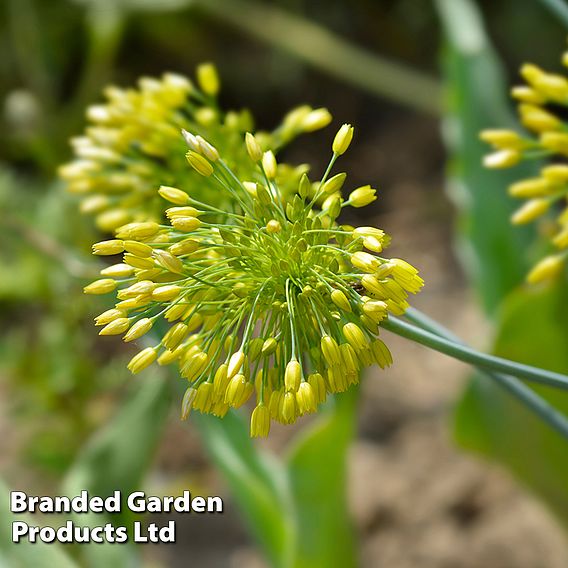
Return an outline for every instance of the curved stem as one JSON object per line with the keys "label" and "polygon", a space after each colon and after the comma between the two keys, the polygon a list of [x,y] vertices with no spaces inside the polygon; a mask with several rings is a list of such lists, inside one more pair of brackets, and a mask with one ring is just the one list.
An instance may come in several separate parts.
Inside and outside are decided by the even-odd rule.
{"label": "curved stem", "polygon": [[[526,406],[544,421],[552,428],[565,438],[568,439],[568,418],[560,412],[525,384],[515,377],[480,368],[480,372],[494,381],[506,390],[520,402]],[[422,328],[446,339],[462,344],[461,340],[444,327],[416,309],[409,308],[405,314],[406,318]]]}
{"label": "curved stem", "polygon": [[498,357],[481,353],[459,343],[444,338],[431,332],[407,323],[390,315],[389,318],[381,323],[382,327],[392,332],[443,353],[452,357],[480,368],[505,373],[534,382],[568,390],[568,376],[515,362]]}

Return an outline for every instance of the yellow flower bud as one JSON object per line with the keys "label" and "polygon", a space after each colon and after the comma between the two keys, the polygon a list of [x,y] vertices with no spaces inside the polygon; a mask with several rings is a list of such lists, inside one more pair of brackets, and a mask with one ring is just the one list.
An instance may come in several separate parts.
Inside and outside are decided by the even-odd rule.
{"label": "yellow flower bud", "polygon": [[209,177],[213,174],[214,170],[213,166],[211,164],[206,158],[195,152],[191,150],[187,152],[186,157],[189,163],[197,172],[205,177]]}
{"label": "yellow flower bud", "polygon": [[186,420],[190,413],[197,391],[194,387],[189,387],[185,393],[182,401],[181,420]]}
{"label": "yellow flower bud", "polygon": [[509,188],[509,193],[512,197],[521,198],[529,198],[546,196],[554,190],[554,186],[548,179],[540,178],[532,178],[513,183]]}
{"label": "yellow flower bud", "polygon": [[515,150],[506,149],[504,150],[500,150],[484,156],[483,160],[483,164],[486,168],[493,169],[499,169],[511,167],[519,163],[521,159],[521,154]]}
{"label": "yellow flower bud", "polygon": [[177,205],[187,205],[190,201],[189,195],[185,192],[177,188],[161,185],[158,191],[161,197],[168,201]]}
{"label": "yellow flower bud", "polygon": [[311,111],[306,115],[303,118],[300,123],[300,128],[305,132],[312,132],[323,128],[330,124],[332,120],[332,116],[326,108],[319,108]]}
{"label": "yellow flower bud", "polygon": [[339,366],[341,362],[339,348],[336,341],[332,337],[328,336],[324,336],[321,340],[321,349],[325,359],[329,366]]}
{"label": "yellow flower bud", "polygon": [[302,368],[300,364],[297,360],[291,360],[287,365],[285,371],[285,386],[288,391],[297,391],[300,385],[301,380],[302,376]]}
{"label": "yellow flower bud", "polygon": [[172,245],[168,248],[168,252],[176,256],[181,256],[190,254],[196,251],[199,247],[199,242],[193,239],[188,238]]}
{"label": "yellow flower bud", "polygon": [[112,279],[101,279],[91,283],[83,288],[84,294],[96,294],[96,295],[109,293],[115,290],[117,286],[117,282]]}
{"label": "yellow flower bud", "polygon": [[347,150],[352,140],[354,131],[353,127],[349,124],[343,124],[338,131],[335,137],[332,145],[332,149],[334,154],[341,155]]}
{"label": "yellow flower bud", "polygon": [[200,411],[205,413],[209,411],[211,407],[212,398],[213,384],[208,382],[204,382],[197,388],[197,392],[193,404],[193,408]]}
{"label": "yellow flower bud", "polygon": [[369,184],[356,189],[349,196],[348,204],[349,202],[353,207],[358,208],[363,207],[368,205],[377,199],[376,194],[376,189],[372,188]]}
{"label": "yellow flower bud", "polygon": [[274,219],[271,219],[266,225],[266,229],[268,233],[273,234],[280,233],[281,229],[281,223]]}
{"label": "yellow flower bud", "polygon": [[250,430],[250,437],[264,437],[268,436],[270,428],[270,413],[268,407],[263,404],[259,404],[254,409],[251,415]]}
{"label": "yellow flower bud", "polygon": [[363,303],[362,309],[365,315],[369,317],[373,322],[378,323],[384,319],[387,315],[388,307],[386,303],[382,301],[374,300],[370,300]]}
{"label": "yellow flower bud", "polygon": [[263,153],[262,149],[255,136],[248,131],[245,136],[245,142],[247,151],[250,157],[254,162],[260,162],[263,158]]}
{"label": "yellow flower bud", "polygon": [[331,298],[334,304],[341,309],[346,312],[352,312],[351,306],[347,297],[341,290],[333,290],[331,294]]}
{"label": "yellow flower bud", "polygon": [[302,382],[299,387],[296,393],[296,400],[297,404],[300,414],[312,413],[316,411],[317,407],[316,399],[314,393],[312,386],[307,382]]}
{"label": "yellow flower bud", "polygon": [[168,349],[172,350],[176,348],[187,336],[189,332],[188,326],[182,322],[178,322],[167,331],[162,340],[162,344]]}
{"label": "yellow flower bud", "polygon": [[159,264],[167,270],[176,274],[183,274],[184,268],[181,259],[180,261],[177,257],[166,251],[157,249],[154,253]]}
{"label": "yellow flower bud", "polygon": [[527,283],[534,284],[553,279],[557,277],[562,272],[565,261],[565,256],[560,254],[558,255],[554,255],[548,256],[541,260],[530,272],[527,277]]}
{"label": "yellow flower bud", "polygon": [[95,325],[99,326],[101,325],[105,325],[119,318],[124,318],[126,314],[124,311],[114,308],[106,311],[101,314],[95,318]]}
{"label": "yellow flower bud", "polygon": [[368,253],[359,251],[351,255],[350,260],[353,266],[359,269],[372,274],[379,268],[380,264],[379,260],[374,256]]}
{"label": "yellow flower bud", "polygon": [[558,233],[553,239],[553,243],[557,248],[562,249],[568,248],[568,227],[566,227]]}
{"label": "yellow flower bud", "polygon": [[207,365],[208,359],[208,355],[202,351],[198,351],[193,353],[188,357],[181,370],[182,375],[190,382],[196,380],[201,374]]}
{"label": "yellow flower bud", "polygon": [[177,285],[165,285],[154,289],[152,292],[152,300],[163,302],[164,301],[170,301],[178,297],[180,293],[182,288]]}
{"label": "yellow flower bud", "polygon": [[356,350],[354,351],[359,352],[368,349],[369,345],[364,332],[355,323],[349,322],[343,326],[343,334],[348,343]]}
{"label": "yellow flower bud", "polygon": [[544,104],[547,100],[543,96],[532,88],[527,86],[516,86],[511,89],[511,96],[517,100],[522,102],[527,103],[538,105]]}
{"label": "yellow flower bud", "polygon": [[225,364],[221,364],[218,368],[214,376],[213,382],[214,388],[214,397],[218,399],[219,398],[224,398],[225,393],[228,385],[231,379],[228,376],[227,372],[228,366]]}
{"label": "yellow flower bud", "polygon": [[140,352],[131,359],[127,366],[127,367],[131,372],[132,374],[136,374],[147,368],[149,366],[156,360],[157,356],[156,350],[152,347],[148,347]]}
{"label": "yellow flower bud", "polygon": [[282,421],[287,424],[291,424],[296,420],[298,413],[298,409],[296,401],[295,393],[291,392],[286,392],[281,399],[280,403],[279,416]]}
{"label": "yellow flower bud", "polygon": [[278,342],[273,338],[269,338],[264,341],[261,352],[264,357],[268,357],[274,353],[278,345]]}
{"label": "yellow flower bud", "polygon": [[211,63],[202,63],[196,68],[197,81],[199,86],[203,92],[210,96],[215,96],[218,94],[220,87],[220,82],[216,67]]}
{"label": "yellow flower bud", "polygon": [[193,231],[201,226],[201,222],[198,218],[194,217],[175,217],[171,220],[171,224],[176,230],[184,232],[189,232]]}
{"label": "yellow flower bud", "polygon": [[136,240],[149,238],[156,234],[160,229],[159,225],[154,222],[141,222],[139,223],[133,223],[124,225],[117,230],[117,237],[120,239],[129,239]]}
{"label": "yellow flower bud", "polygon": [[103,241],[94,244],[92,247],[93,254],[98,255],[110,255],[121,254],[124,250],[124,244],[122,240],[116,239],[111,240]]}
{"label": "yellow flower bud", "polygon": [[543,132],[551,130],[559,130],[562,126],[562,121],[551,113],[538,106],[530,104],[523,103],[519,105],[519,111],[522,124],[529,129],[538,132]]}
{"label": "yellow flower bud", "polygon": [[320,404],[324,402],[326,397],[326,393],[325,382],[321,374],[317,373],[313,373],[308,376],[308,382],[312,388],[313,393],[315,398],[316,404]]}
{"label": "yellow flower bud", "polygon": [[252,384],[248,382],[243,374],[236,374],[231,378],[225,394],[225,402],[235,408],[242,406],[248,399],[252,393],[253,388],[254,388]]}
{"label": "yellow flower bud", "polygon": [[155,266],[154,260],[151,258],[144,258],[134,255],[130,253],[126,253],[124,256],[124,262],[129,265],[141,269],[153,269]]}
{"label": "yellow flower bud", "polygon": [[511,216],[511,222],[514,224],[525,224],[530,222],[541,216],[548,211],[550,205],[550,201],[546,199],[535,198],[527,202]]}
{"label": "yellow flower bud", "polygon": [[213,162],[219,160],[220,156],[218,150],[212,145],[202,137],[198,135],[196,139],[199,145],[200,152],[204,156],[209,160]]}
{"label": "yellow flower bud", "polygon": [[118,292],[117,297],[120,299],[125,299],[132,298],[136,297],[140,295],[150,294],[156,286],[154,282],[147,280],[142,280],[144,281],[139,281],[130,286],[129,287]]}
{"label": "yellow flower bud", "polygon": [[547,180],[553,183],[564,183],[568,182],[568,165],[564,164],[552,164],[541,169],[541,175]]}
{"label": "yellow flower bud", "polygon": [[328,195],[335,193],[340,191],[346,179],[347,175],[346,173],[339,173],[329,179],[320,187],[319,192]]}
{"label": "yellow flower bud", "polygon": [[516,132],[511,130],[497,129],[489,129],[487,130],[483,130],[480,134],[480,139],[500,149],[505,149],[520,150],[525,146],[525,142],[521,136]]}
{"label": "yellow flower bud", "polygon": [[253,362],[257,360],[261,353],[264,342],[263,338],[258,337],[251,340],[248,345],[248,356],[250,361]]}
{"label": "yellow flower bud", "polygon": [[376,339],[371,345],[372,352],[376,363],[382,368],[392,365],[392,356],[386,345],[380,339]]}
{"label": "yellow flower bud", "polygon": [[237,351],[231,355],[229,360],[227,373],[229,378],[232,379],[240,370],[245,360],[245,354],[241,351]]}
{"label": "yellow flower bud", "polygon": [[124,242],[124,247],[125,251],[136,256],[143,258],[148,258],[152,255],[153,249],[150,245],[136,241],[132,240],[128,240]]}
{"label": "yellow flower bud", "polygon": [[143,318],[138,321],[132,325],[126,334],[123,338],[125,342],[129,342],[139,338],[148,332],[152,328],[153,324],[153,320],[148,318]]}
{"label": "yellow flower bud", "polygon": [[135,268],[123,263],[112,265],[105,268],[100,271],[100,275],[112,278],[125,278],[130,276],[134,273],[134,269]]}
{"label": "yellow flower bud", "polygon": [[172,306],[166,310],[165,315],[165,319],[170,323],[180,318],[185,312],[187,308],[187,304],[180,303]]}
{"label": "yellow flower bud", "polygon": [[269,151],[264,152],[262,159],[262,165],[266,175],[268,179],[273,179],[276,177],[277,169],[277,163],[274,154],[271,150],[267,150]]}

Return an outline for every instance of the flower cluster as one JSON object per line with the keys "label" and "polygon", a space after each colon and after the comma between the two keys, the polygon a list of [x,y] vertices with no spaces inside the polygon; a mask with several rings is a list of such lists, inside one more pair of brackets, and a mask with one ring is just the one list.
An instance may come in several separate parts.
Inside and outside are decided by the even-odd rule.
{"label": "flower cluster", "polygon": [[102,269],[102,278],[85,287],[85,293],[109,293],[117,290],[118,304],[95,319],[102,335],[124,334],[124,341],[136,340],[153,328],[161,331],[161,340],[137,353],[128,365],[135,374],[157,361],[160,365],[175,364],[189,384],[182,405],[182,416],[187,416],[191,408],[223,417],[230,407],[240,407],[254,396],[255,405],[251,418],[251,436],[267,436],[272,420],[288,424],[304,414],[314,412],[330,393],[342,392],[359,380],[359,369],[376,363],[383,368],[392,362],[390,352],[379,336],[379,323],[391,313],[400,314],[406,310],[408,293],[417,293],[423,283],[416,269],[402,260],[380,256],[389,239],[380,228],[341,226],[335,221],[345,206],[363,207],[376,199],[376,189],[366,186],[353,190],[345,200],[340,196],[346,173],[331,174],[334,164],[351,142],[353,128],[345,124],[335,136],[331,161],[321,180],[312,183],[305,173],[298,182],[294,195],[285,197],[277,181],[278,164],[272,151],[264,151],[256,137],[249,133],[241,143],[255,172],[253,179],[242,177],[222,159],[216,147],[188,132],[183,134],[190,149],[185,156],[193,169],[217,189],[232,197],[233,207],[226,211],[197,199],[184,187],[161,186],[157,193],[171,205],[166,210],[167,224],[150,221],[126,224],[118,229],[115,239],[94,244],[95,255],[123,255],[122,262]]}
{"label": "flower cluster", "polygon": [[[548,73],[533,64],[525,64],[521,69],[521,73],[527,84],[512,88],[512,96],[519,101],[518,109],[521,123],[531,134],[523,134],[510,130],[486,130],[481,133],[481,139],[494,146],[494,152],[485,157],[484,164],[490,168],[505,168],[513,166],[523,160],[549,158],[555,161],[542,168],[538,177],[518,181],[509,187],[511,197],[527,200],[512,216],[512,223],[517,224],[528,223],[554,210],[556,216],[552,236],[552,242],[557,251],[541,260],[528,275],[528,281],[534,283],[555,277],[563,271],[568,255],[568,153],[568,123],[565,118],[568,105],[568,78],[562,75]],[[568,68],[568,51],[563,56],[563,64]]]}
{"label": "flower cluster", "polygon": [[[108,233],[129,222],[154,220],[161,221],[163,209],[155,190],[161,184],[183,187],[196,198],[205,198],[224,208],[228,197],[207,180],[202,179],[186,166],[184,158],[184,143],[179,134],[182,128],[208,139],[221,151],[234,171],[246,178],[253,176],[254,171],[241,143],[244,133],[253,129],[252,117],[248,111],[222,113],[217,102],[219,80],[214,65],[202,64],[197,69],[197,87],[185,76],[167,73],[160,79],[145,77],[140,79],[136,90],[110,87],[105,90],[106,103],[89,107],[87,113],[89,124],[84,135],[71,140],[76,159],[60,168],[60,176],[67,181],[68,190],[81,196],[81,212],[95,215],[98,228]],[[275,152],[297,135],[319,129],[330,123],[331,117],[327,110],[301,106],[289,112],[274,132],[256,134],[264,147]],[[282,164],[277,173],[279,182],[287,191],[292,189],[306,170],[302,165],[296,168]]]}

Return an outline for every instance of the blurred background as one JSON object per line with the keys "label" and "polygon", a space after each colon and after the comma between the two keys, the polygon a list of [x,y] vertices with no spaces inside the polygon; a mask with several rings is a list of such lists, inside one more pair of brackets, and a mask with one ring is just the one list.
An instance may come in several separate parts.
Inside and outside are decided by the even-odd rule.
{"label": "blurred background", "polygon": [[[124,365],[134,351],[117,340],[100,340],[91,320],[107,306],[80,292],[93,270],[89,247],[98,236],[91,219],[77,214],[76,202],[56,179],[56,167],[71,158],[68,138],[83,131],[85,106],[101,100],[101,89],[109,83],[129,87],[142,75],[158,76],[167,70],[191,76],[200,61],[215,61],[222,79],[222,108],[251,108],[259,128],[273,128],[291,107],[303,103],[330,108],[335,122],[321,132],[299,139],[282,153],[285,160],[311,163],[316,173],[327,163],[330,139],[341,122],[356,124],[356,140],[342,163],[354,187],[368,182],[379,189],[379,201],[345,220],[380,226],[393,236],[392,255],[405,258],[420,269],[427,285],[415,304],[479,348],[491,349],[498,298],[520,283],[528,259],[505,274],[489,292],[478,285],[488,275],[469,269],[480,254],[481,221],[467,193],[473,183],[506,199],[504,178],[481,172],[476,130],[510,121],[506,86],[516,80],[519,64],[528,60],[555,71],[565,43],[565,26],[549,2],[502,0],[471,2],[396,0],[266,0],[3,0],[0,11],[0,336],[0,475],[9,486],[35,494],[57,493],[81,451],[128,401],[132,400],[150,371],[133,380]],[[389,371],[370,370],[363,381],[356,438],[349,452],[349,507],[355,523],[362,566],[431,567],[557,568],[568,566],[568,543],[562,525],[533,493],[543,494],[517,466],[507,469],[456,447],[453,413],[468,380],[467,367],[390,335],[395,364]],[[181,567],[190,559],[212,567],[264,566],[225,485],[207,457],[195,427],[178,421],[178,400],[164,406],[165,422],[148,433],[122,431],[133,440],[147,434],[150,441],[143,488],[158,494],[175,493],[185,487],[226,498],[224,516],[179,518],[177,545],[145,547],[141,554],[149,565]],[[279,453],[294,434],[294,428],[275,428],[265,447]],[[458,433],[462,445],[480,448]]]}

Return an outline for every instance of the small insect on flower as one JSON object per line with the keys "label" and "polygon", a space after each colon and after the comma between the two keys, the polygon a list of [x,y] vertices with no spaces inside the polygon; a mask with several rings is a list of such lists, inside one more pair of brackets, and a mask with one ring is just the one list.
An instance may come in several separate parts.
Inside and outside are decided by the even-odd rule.
{"label": "small insect on flower", "polygon": [[[184,76],[168,72],[160,78],[142,77],[135,88],[123,89],[111,86],[104,90],[106,102],[87,108],[88,125],[83,135],[73,138],[71,142],[75,159],[59,168],[59,174],[67,183],[68,190],[81,198],[80,211],[95,216],[98,229],[108,233],[129,222],[162,219],[163,204],[155,189],[165,181],[163,172],[167,172],[167,183],[160,194],[181,206],[187,201],[183,194],[190,193],[196,200],[205,198],[211,204],[224,208],[232,203],[224,191],[215,191],[216,187],[184,164],[183,153],[189,144],[192,162],[199,163],[201,155],[210,162],[219,158],[218,147],[243,179],[253,178],[257,171],[249,159],[245,148],[240,142],[244,133],[253,129],[253,119],[247,110],[222,112],[215,101],[220,89],[220,79],[214,64],[206,63],[196,67],[197,85]],[[257,133],[263,145],[258,150],[276,152],[298,135],[325,127],[332,120],[327,109],[313,109],[305,104],[286,115],[278,128],[270,133]],[[282,164],[277,173],[284,189],[295,186],[306,167]],[[195,133],[182,138],[179,134],[181,129]],[[173,190],[182,186],[185,191]]]}
{"label": "small insect on flower", "polygon": [[[111,291],[118,287],[117,307],[100,315],[96,323],[106,323],[112,333],[125,333],[124,341],[132,341],[169,323],[170,327],[157,342],[134,357],[128,368],[137,373],[155,360],[160,364],[176,364],[189,387],[181,411],[185,418],[192,408],[222,417],[230,407],[240,407],[252,398],[255,406],[251,419],[251,436],[267,436],[271,420],[289,425],[302,415],[315,412],[329,393],[343,392],[358,381],[361,368],[375,364],[383,368],[391,364],[393,358],[379,336],[379,326],[389,313],[402,314],[408,306],[407,295],[418,292],[424,283],[415,268],[401,259],[388,259],[377,254],[389,245],[389,239],[380,228],[341,226],[336,220],[344,206],[360,207],[375,200],[375,191],[367,185],[354,191],[346,202],[339,193],[347,178],[345,173],[331,175],[330,168],[352,139],[353,129],[343,126],[334,141],[332,162],[325,175],[313,184],[305,175],[299,180],[293,197],[285,197],[274,173],[278,167],[274,154],[258,152],[256,137],[246,134],[240,142],[257,174],[253,190],[222,158],[211,160],[199,153],[200,161],[190,159],[190,165],[233,197],[234,207],[222,213],[216,206],[197,201],[187,192],[161,185],[159,195],[174,205],[165,211],[170,224],[131,224],[118,230],[119,243],[94,245],[95,252],[124,250],[124,264],[134,267],[134,274],[92,286],[89,290]],[[184,136],[193,144],[194,134]]]}
{"label": "small insect on flower", "polygon": [[[562,274],[568,257],[568,167],[565,163],[568,153],[568,123],[557,112],[558,107],[568,107],[568,78],[563,75],[547,73],[534,64],[524,64],[520,71],[527,84],[512,88],[512,97],[519,101],[518,109],[521,123],[530,132],[525,134],[510,130],[500,129],[484,130],[480,135],[481,139],[494,147],[494,152],[484,157],[484,165],[489,168],[508,168],[526,160],[547,158],[559,160],[542,168],[538,177],[522,180],[512,184],[508,189],[513,198],[529,200],[512,215],[512,224],[522,224],[532,222],[550,213],[556,213],[552,232],[552,244],[557,250],[535,266],[526,279],[530,283],[552,280]],[[562,57],[563,66],[568,66],[568,51]]]}

